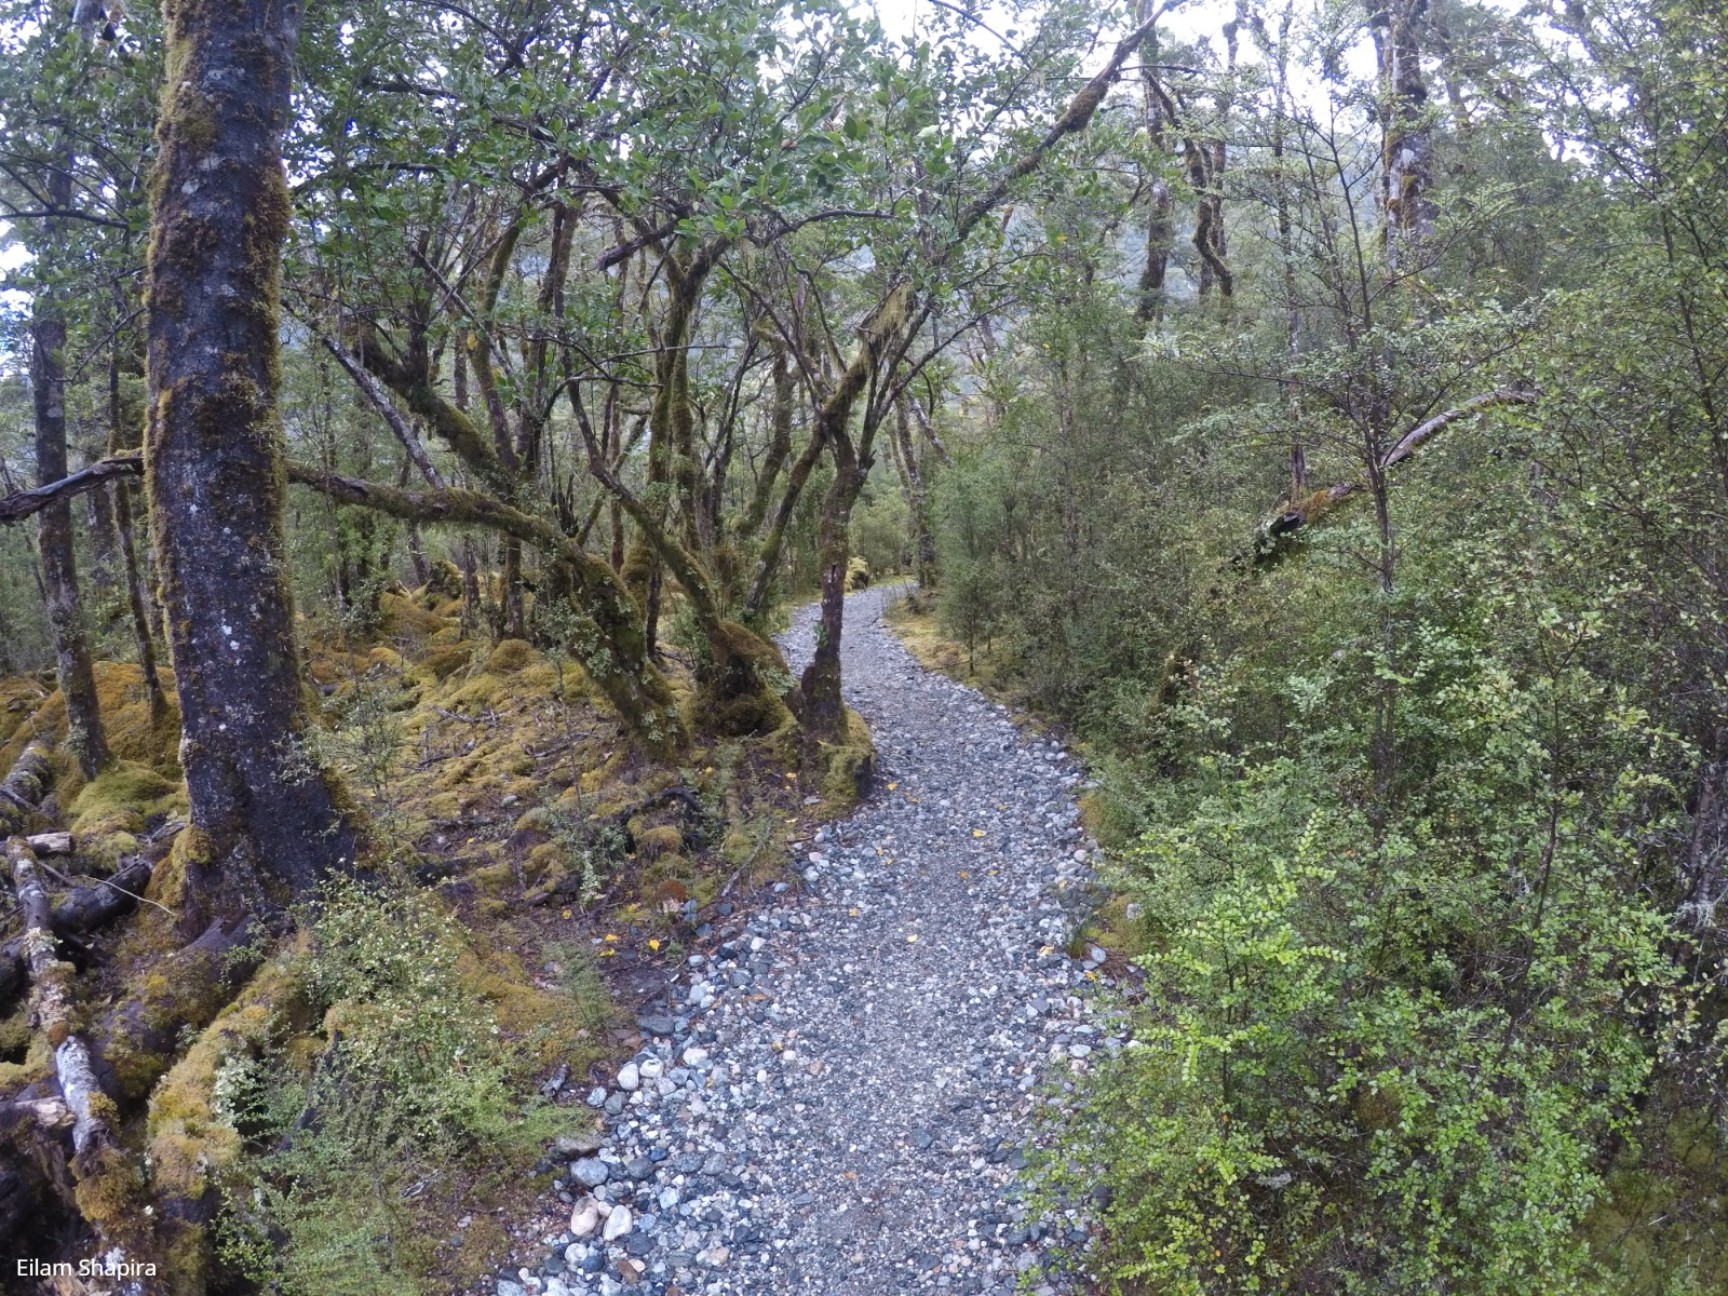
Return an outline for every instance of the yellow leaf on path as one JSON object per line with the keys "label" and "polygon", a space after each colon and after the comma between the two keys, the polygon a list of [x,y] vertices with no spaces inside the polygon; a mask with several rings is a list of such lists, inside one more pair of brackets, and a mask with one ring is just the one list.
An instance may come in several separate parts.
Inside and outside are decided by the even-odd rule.
{"label": "yellow leaf on path", "polygon": [[972,829],[972,836],[975,838],[983,838],[985,834],[984,830],[980,829]]}
{"label": "yellow leaf on path", "polygon": [[648,942],[649,949],[656,952],[660,949],[661,943],[658,939],[650,939]]}
{"label": "yellow leaf on path", "polygon": [[970,880],[971,875],[968,870],[959,870],[958,875],[961,880]]}
{"label": "yellow leaf on path", "polygon": [[898,790],[898,782],[889,782],[887,785],[887,790],[892,791]]}
{"label": "yellow leaf on path", "polygon": [[608,933],[603,938],[606,943],[616,943],[620,938],[615,934]]}

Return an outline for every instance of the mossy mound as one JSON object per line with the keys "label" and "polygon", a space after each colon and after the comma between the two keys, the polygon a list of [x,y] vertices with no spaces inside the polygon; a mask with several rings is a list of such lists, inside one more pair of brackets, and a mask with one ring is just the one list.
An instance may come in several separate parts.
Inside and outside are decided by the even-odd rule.
{"label": "mossy mound", "polygon": [[30,720],[50,695],[50,690],[33,676],[19,676],[0,680],[0,744],[10,745],[19,728]]}
{"label": "mossy mound", "polygon": [[783,696],[792,686],[792,675],[777,646],[735,621],[721,622],[725,660],[717,665],[693,700],[693,719],[697,730],[725,737],[740,737],[772,733],[786,727],[793,720]]}
{"label": "mossy mound", "polygon": [[848,562],[845,580],[845,588],[852,593],[869,588],[872,576],[868,562],[862,556],[855,556]]}
{"label": "mossy mound", "polygon": [[819,744],[817,754],[823,815],[828,817],[844,814],[855,806],[868,794],[875,772],[874,746],[868,726],[857,712],[847,707],[845,714],[845,732],[837,742]]}
{"label": "mossy mound", "polygon": [[462,573],[455,563],[448,560],[441,560],[429,563],[428,580],[416,593],[416,599],[421,605],[435,610],[438,604],[448,601],[461,599]]}
{"label": "mossy mound", "polygon": [[[157,672],[167,705],[161,715],[153,717],[141,667],[125,663],[97,662],[93,667],[98,703],[111,755],[118,761],[148,767],[174,782],[182,778],[178,758],[180,719],[169,672]],[[39,735],[58,747],[65,742],[66,730],[65,701],[57,689],[44,695],[32,676],[5,681],[2,696],[27,705],[32,694],[43,698],[33,709],[7,714],[12,726],[0,753],[0,776],[14,764],[28,742]],[[71,805],[83,789],[84,779],[74,760],[61,759],[52,793],[59,806]]]}
{"label": "mossy mound", "polygon": [[450,620],[433,609],[422,606],[409,596],[387,592],[381,596],[379,606],[379,633],[388,638],[402,640],[424,639],[446,628]]}
{"label": "mossy mound", "polygon": [[528,642],[518,639],[506,639],[499,642],[489,655],[482,667],[484,673],[494,675],[510,675],[543,660],[540,654]]}
{"label": "mossy mound", "polygon": [[139,837],[158,819],[187,813],[185,787],[150,766],[123,760],[80,789],[70,806],[69,823],[81,860],[113,869],[121,857],[139,849]]}

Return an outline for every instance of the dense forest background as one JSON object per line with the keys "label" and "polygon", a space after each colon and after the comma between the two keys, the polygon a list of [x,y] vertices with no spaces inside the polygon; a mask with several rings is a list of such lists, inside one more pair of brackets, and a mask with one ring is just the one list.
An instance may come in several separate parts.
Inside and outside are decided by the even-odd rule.
{"label": "dense forest background", "polygon": [[[435,774],[431,712],[470,727],[529,695],[573,797],[514,827],[558,862],[538,898],[581,910],[630,867],[592,808],[681,859],[680,832],[640,817],[667,785],[700,791],[735,864],[754,864],[778,811],[750,788],[795,769],[837,809],[867,776],[867,739],[839,698],[845,589],[906,573],[968,676],[1064,725],[1087,747],[1117,894],[1095,920],[1144,972],[1131,1047],[1063,1113],[1046,1185],[1098,1200],[1095,1266],[1121,1292],[1708,1293],[1726,1289],[1723,902],[1728,856],[1728,14],[1710,0],[1401,0],[924,7],[910,35],[832,3],[367,0],[352,9],[79,4],[72,15],[15,2],[0,21],[0,211],[9,239],[0,440],[0,638],[11,834],[47,794],[88,842],[80,869],[130,868],[166,818],[191,824],[155,848],[131,945],[69,963],[6,947],[1,1130],[34,1169],[0,1185],[0,1219],[47,1215],[142,1255],[173,1254],[188,1289],[249,1279],[333,1292],[394,1243],[374,1201],[324,1219],[357,1166],[510,1157],[546,1130],[488,1105],[525,1079],[499,1059],[453,1081],[437,1050],[474,1049],[472,961],[429,892],[457,794],[403,775],[405,749]],[[817,660],[795,679],[769,640],[786,599],[821,599]],[[48,928],[34,857],[15,836],[7,936]],[[709,901],[713,884],[661,870],[631,899]],[[380,1021],[409,1019],[439,1045],[418,1061],[392,1054]],[[564,1018],[595,998],[596,971],[571,954]],[[452,653],[488,665],[484,695],[451,692]],[[71,1137],[30,1104],[58,1091],[79,1120]],[[532,644],[538,690],[498,683]],[[325,1013],[353,1010],[341,1064]],[[328,888],[358,866],[382,888]],[[211,988],[169,993],[192,966]]]}

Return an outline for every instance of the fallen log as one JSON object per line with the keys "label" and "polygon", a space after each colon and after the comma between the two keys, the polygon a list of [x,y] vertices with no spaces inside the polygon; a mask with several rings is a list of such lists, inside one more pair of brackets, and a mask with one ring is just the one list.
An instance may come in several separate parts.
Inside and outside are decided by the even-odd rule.
{"label": "fallen log", "polygon": [[135,909],[150,881],[155,866],[146,858],[132,858],[109,878],[75,890],[53,907],[52,924],[56,935],[67,936],[89,932]]}
{"label": "fallen log", "polygon": [[28,816],[36,810],[52,783],[51,752],[49,746],[39,739],[28,744],[0,786],[0,837],[9,837],[18,832]]}
{"label": "fallen log", "polygon": [[32,986],[30,1021],[53,1049],[54,1070],[64,1103],[72,1115],[72,1164],[78,1206],[112,1258],[122,1259],[140,1225],[127,1207],[141,1183],[112,1129],[118,1113],[97,1079],[90,1050],[76,1029],[74,968],[58,959],[53,932],[53,908],[41,879],[38,863],[25,840],[14,836],[5,846],[19,906],[24,916],[23,960]]}
{"label": "fallen log", "polygon": [[55,1065],[63,1097],[74,1117],[73,1138],[75,1156],[82,1157],[89,1148],[114,1139],[107,1120],[111,1108],[97,1084],[88,1048],[74,1029],[73,967],[57,958],[53,929],[53,908],[40,876],[37,862],[26,841],[13,837],[6,847],[18,901],[26,922],[21,954],[33,988],[30,1012],[32,1022],[54,1048]]}
{"label": "fallen log", "polygon": [[73,835],[69,832],[49,832],[29,836],[26,840],[34,853],[39,857],[46,856],[60,856],[72,854],[74,849]]}
{"label": "fallen log", "polygon": [[[140,857],[127,863],[112,877],[88,887],[76,889],[51,909],[51,930],[55,937],[65,940],[88,933],[132,911],[149,882],[154,865]],[[5,1004],[24,982],[25,972],[23,953],[24,937],[19,937],[0,945],[0,1004]]]}

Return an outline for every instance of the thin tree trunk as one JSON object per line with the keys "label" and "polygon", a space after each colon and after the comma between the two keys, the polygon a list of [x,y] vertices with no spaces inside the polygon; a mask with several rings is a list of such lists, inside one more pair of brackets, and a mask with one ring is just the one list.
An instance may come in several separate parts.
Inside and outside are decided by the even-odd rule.
{"label": "thin tree trunk", "polygon": [[900,466],[913,517],[915,576],[920,586],[930,586],[935,580],[936,553],[929,511],[928,494],[909,427],[908,408],[913,399],[903,394],[898,401],[894,433],[897,461]]}
{"label": "thin tree trunk", "polygon": [[818,530],[818,554],[821,603],[813,654],[799,681],[803,705],[801,719],[809,736],[829,741],[844,731],[840,654],[843,634],[846,571],[850,556],[850,512],[867,475],[854,456],[849,438],[843,433],[831,438],[836,464],[835,478],[823,498]]}
{"label": "thin tree trunk", "polygon": [[[196,910],[242,908],[302,895],[331,870],[354,861],[359,843],[330,775],[309,767],[302,744],[311,724],[300,675],[283,519],[286,486],[278,405],[280,255],[291,211],[280,157],[298,29],[298,6],[255,0],[220,6],[165,0],[166,52],[171,75],[162,104],[149,267],[146,483],[183,720],[182,758],[190,801],[191,827],[176,843]],[[181,925],[195,931],[205,916],[188,912]]]}
{"label": "thin tree trunk", "polygon": [[[134,483],[128,478],[120,477],[113,484],[113,508],[123,564],[125,588],[139,666],[142,672],[152,722],[159,721],[167,715],[167,701],[158,675],[155,638],[152,629],[154,622],[143,572],[138,557],[133,531]],[[137,421],[128,419],[121,400],[119,355],[117,347],[111,352],[109,375],[109,455],[136,450],[141,427]]]}
{"label": "thin tree trunk", "polygon": [[[69,501],[55,501],[42,511],[39,521],[39,548],[46,605],[56,651],[58,679],[66,707],[68,742],[86,778],[93,778],[111,761],[102,724],[77,580],[71,508]],[[40,285],[33,302],[31,329],[31,381],[34,407],[36,467],[39,486],[67,477],[64,352],[68,329],[49,285]],[[57,209],[69,208],[73,191],[69,158],[59,157],[48,182],[50,201]]]}

